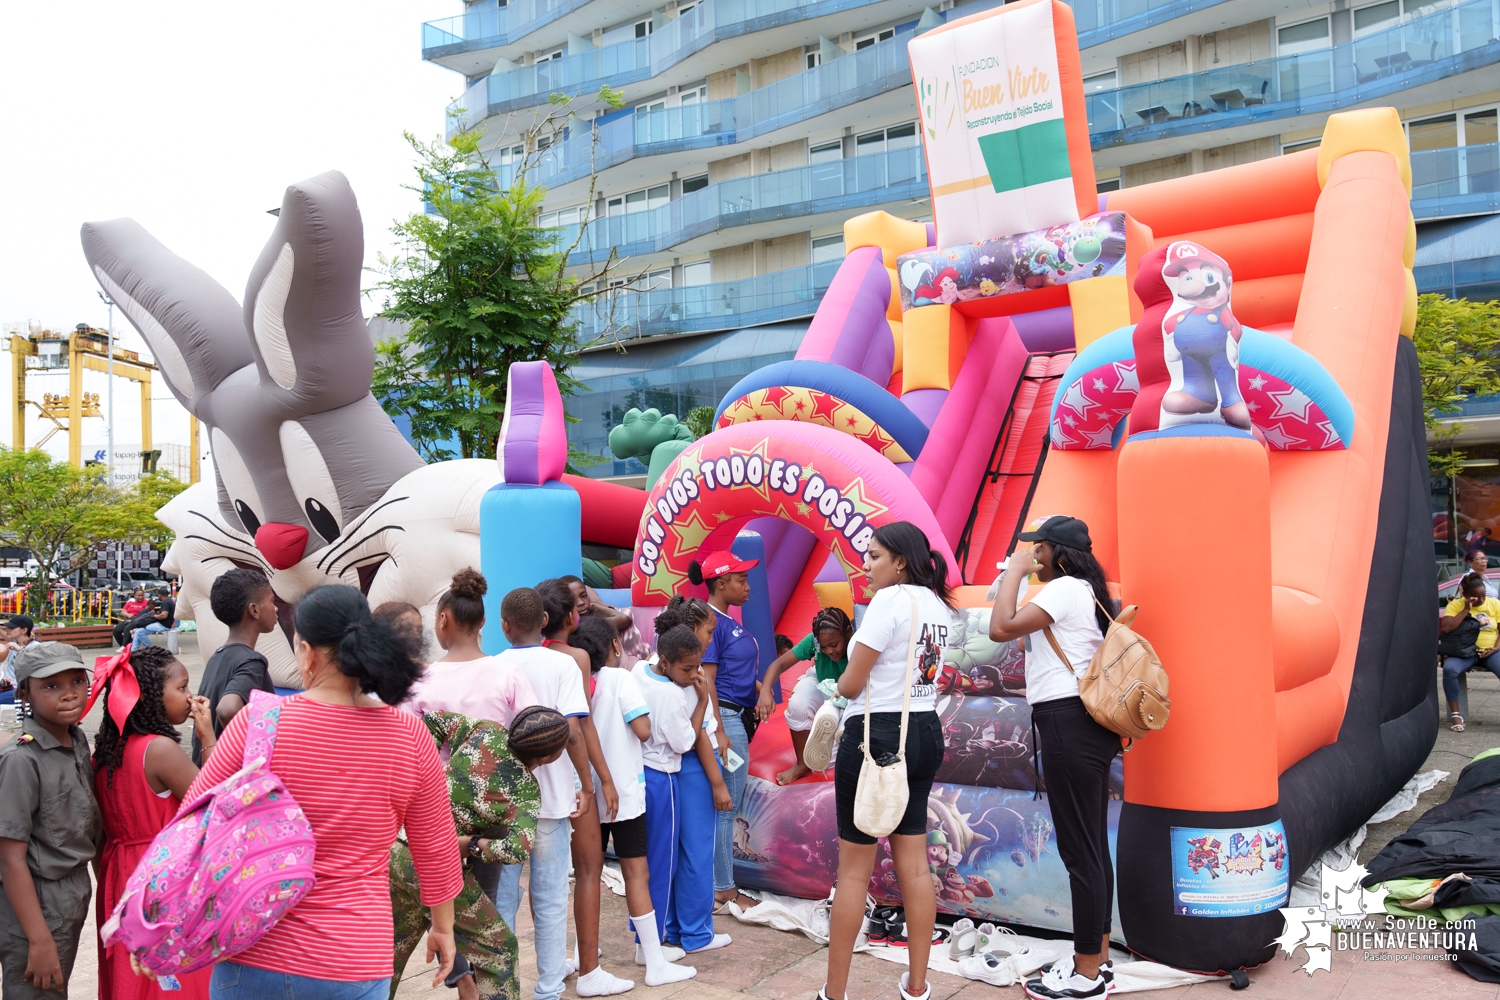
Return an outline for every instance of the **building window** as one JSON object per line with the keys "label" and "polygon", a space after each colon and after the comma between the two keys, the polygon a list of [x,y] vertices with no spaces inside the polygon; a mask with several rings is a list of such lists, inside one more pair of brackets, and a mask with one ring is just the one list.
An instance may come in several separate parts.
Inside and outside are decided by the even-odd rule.
{"label": "building window", "polygon": [[634,38],[641,38],[646,37],[652,33],[653,27],[653,23],[652,19],[648,18],[639,22],[634,25]]}
{"label": "building window", "polygon": [[1096,182],[1096,192],[1101,194],[1120,190],[1122,181],[1118,178],[1114,178]]}
{"label": "building window", "polygon": [[1084,78],[1083,83],[1086,96],[1093,94],[1117,89],[1117,72],[1112,70],[1107,72]]}
{"label": "building window", "polygon": [[1449,6],[1446,2],[1435,3],[1430,0],[1385,0],[1383,2],[1356,8],[1353,13],[1355,35],[1388,28],[1401,21],[1424,15]]}
{"label": "building window", "polygon": [[1409,148],[1411,152],[1451,148],[1460,145],[1457,116],[1452,114],[1408,123]]}
{"label": "building window", "polygon": [[1285,55],[1318,51],[1329,47],[1329,25],[1327,17],[1277,29],[1278,54]]}
{"label": "building window", "polygon": [[711,263],[706,260],[687,264],[682,267],[684,287],[695,287],[709,284],[711,280]]}
{"label": "building window", "polygon": [[859,51],[872,46],[880,42],[894,38],[895,28],[888,28],[855,38],[855,51]]}
{"label": "building window", "polygon": [[812,146],[809,150],[808,157],[809,164],[817,164],[837,161],[842,159],[842,141],[837,141]]}
{"label": "building window", "polygon": [[587,206],[579,206],[551,212],[545,212],[538,216],[538,225],[543,228],[552,228],[561,227],[585,221],[588,216]]}
{"label": "building window", "polygon": [[560,48],[550,52],[536,53],[535,62],[539,63],[549,61],[562,59],[566,52],[566,48]]}
{"label": "building window", "polygon": [[650,188],[607,199],[607,215],[611,217],[627,214],[633,214],[654,209],[666,204],[669,199],[669,185],[661,185]]}
{"label": "building window", "polygon": [[821,65],[821,52],[818,48],[813,48],[809,51],[805,51],[805,67],[810,70],[816,68]]}
{"label": "building window", "polygon": [[1321,137],[1312,139],[1302,140],[1289,143],[1284,142],[1281,146],[1281,151],[1282,155],[1298,152],[1319,147],[1321,143]]}
{"label": "building window", "polygon": [[708,174],[704,174],[688,178],[682,179],[682,193],[685,195],[705,189],[709,183]]}
{"label": "building window", "polygon": [[843,235],[814,238],[811,242],[811,263],[817,264],[840,259],[845,255],[843,239]]}
{"label": "building window", "polygon": [[917,145],[915,123],[913,122],[861,134],[856,137],[856,156],[915,146]]}

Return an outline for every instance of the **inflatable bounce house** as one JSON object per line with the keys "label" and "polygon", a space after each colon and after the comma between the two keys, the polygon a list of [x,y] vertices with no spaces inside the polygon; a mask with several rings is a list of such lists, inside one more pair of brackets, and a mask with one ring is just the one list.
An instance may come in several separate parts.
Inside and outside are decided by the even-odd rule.
{"label": "inflatable bounce house", "polygon": [[[430,611],[456,568],[479,563],[495,606],[508,588],[579,570],[581,543],[629,549],[606,600],[628,607],[645,634],[699,552],[726,547],[759,559],[743,618],[770,663],[775,631],[800,638],[819,605],[868,603],[861,562],[873,529],[897,519],[915,522],[948,559],[958,597],[955,637],[935,675],[948,753],[928,804],[930,867],[946,912],[1055,930],[1070,928],[1068,885],[1033,756],[1021,650],[989,641],[986,590],[1026,524],[1060,513],[1086,520],[1113,589],[1140,610],[1135,627],[1153,642],[1171,678],[1172,720],[1117,761],[1110,816],[1118,882],[1115,937],[1146,958],[1207,973],[1263,963],[1271,956],[1291,880],[1362,823],[1415,772],[1435,740],[1433,573],[1421,397],[1411,333],[1416,318],[1409,156],[1396,112],[1378,108],[1331,116],[1319,149],[1097,196],[1071,10],[1058,0],[1021,0],[922,34],[909,45],[935,222],[923,225],[875,212],[845,224],[846,257],[795,358],[748,375],[719,404],[714,430],[654,465],[647,492],[566,476],[563,405],[546,364],[515,365],[497,461],[420,462],[370,396],[371,348],[359,311],[360,224],[352,192],[337,173],[292,186],[243,304],[127,220],[85,226],[84,251],[97,278],[149,342],[175,395],[210,427],[218,485],[190,488],[160,514],[178,534],[169,558],[209,645],[221,641],[205,599],[213,578],[234,564],[266,569],[283,606],[323,581],[361,585],[373,602],[401,599]],[[834,881],[837,851],[832,784],[824,774],[777,786],[792,751],[780,712],[756,734],[734,846],[740,884],[808,898],[825,897]],[[290,668],[289,629],[261,643],[284,681]],[[899,889],[886,857],[870,891],[894,901]]]}

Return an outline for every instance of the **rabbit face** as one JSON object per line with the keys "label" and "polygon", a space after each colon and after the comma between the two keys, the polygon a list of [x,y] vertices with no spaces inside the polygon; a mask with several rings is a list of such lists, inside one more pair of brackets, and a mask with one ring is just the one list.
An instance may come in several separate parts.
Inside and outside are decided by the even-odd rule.
{"label": "rabbit face", "polygon": [[363,249],[362,226],[354,195],[342,173],[330,172],[288,187],[275,228],[249,277],[243,308],[207,274],[178,258],[131,220],[84,224],[82,235],[85,255],[98,281],[147,341],[174,396],[208,427],[218,485],[218,506],[225,522],[251,538],[260,558],[274,570],[288,570],[345,538],[352,525],[401,477],[424,465],[369,392],[375,357],[359,304]]}

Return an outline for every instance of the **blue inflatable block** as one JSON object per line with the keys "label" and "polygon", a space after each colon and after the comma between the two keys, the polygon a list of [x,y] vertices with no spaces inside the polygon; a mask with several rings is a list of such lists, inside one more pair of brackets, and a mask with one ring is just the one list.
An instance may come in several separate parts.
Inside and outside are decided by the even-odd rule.
{"label": "blue inflatable block", "polygon": [[594,588],[601,601],[605,604],[618,609],[626,609],[632,606],[632,596],[630,588]]}
{"label": "blue inflatable block", "polygon": [[[757,642],[759,653],[757,676],[763,678],[767,669],[776,657],[773,620],[766,574],[764,539],[758,533],[746,531],[739,533],[731,547],[732,554],[743,560],[758,560],[757,565],[747,572],[750,591],[749,599],[741,608],[741,623]],[[776,698],[780,700],[778,680]]]}
{"label": "blue inflatable block", "polygon": [[531,587],[543,580],[571,574],[581,576],[581,502],[577,491],[563,483],[554,481],[542,485],[498,484],[486,492],[480,505],[480,569],[489,584],[485,600],[486,621],[481,638],[482,650],[491,656],[509,647],[501,627],[500,607],[505,594],[518,587]]}

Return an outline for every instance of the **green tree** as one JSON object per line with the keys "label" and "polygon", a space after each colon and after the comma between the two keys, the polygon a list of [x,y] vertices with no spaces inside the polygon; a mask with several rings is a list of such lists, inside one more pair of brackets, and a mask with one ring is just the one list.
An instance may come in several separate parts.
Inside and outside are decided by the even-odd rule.
{"label": "green tree", "polygon": [[125,489],[108,485],[100,467],[80,469],[54,459],[39,449],[21,451],[0,447],[0,545],[24,549],[38,563],[28,589],[28,607],[40,617],[54,581],[88,564],[100,548],[109,542],[163,544],[171,535],[155,518],[156,510],[186,486],[166,473],[154,473]]}
{"label": "green tree", "polygon": [[706,436],[713,428],[713,420],[716,408],[712,406],[701,406],[693,408],[689,411],[683,421],[693,433],[695,439]]}
{"label": "green tree", "polygon": [[[387,294],[381,314],[406,326],[403,336],[377,346],[373,392],[388,413],[408,419],[414,444],[424,459],[493,457],[505,407],[509,365],[518,361],[547,360],[564,396],[582,388],[568,373],[579,346],[576,307],[595,298],[593,289],[607,286],[619,263],[612,248],[605,263],[585,273],[568,273],[567,258],[584,240],[585,231],[542,227],[538,218],[547,189],[526,179],[544,150],[564,138],[569,128],[593,128],[578,119],[570,99],[554,95],[547,111],[504,147],[524,149],[521,159],[495,171],[474,132],[458,131],[452,138],[425,143],[407,133],[406,138],[416,155],[417,190],[430,208],[393,225],[399,250],[380,260],[378,289]],[[619,107],[620,95],[606,87],[597,97],[604,107]],[[594,182],[591,177],[587,204],[593,204]]]}
{"label": "green tree", "polygon": [[1500,303],[1453,299],[1440,294],[1419,295],[1418,315],[1413,338],[1418,357],[1426,424],[1430,432],[1428,457],[1430,473],[1449,480],[1449,541],[1457,546],[1458,532],[1454,479],[1463,469],[1467,454],[1455,444],[1464,427],[1451,419],[1461,403],[1471,398],[1500,394]]}

